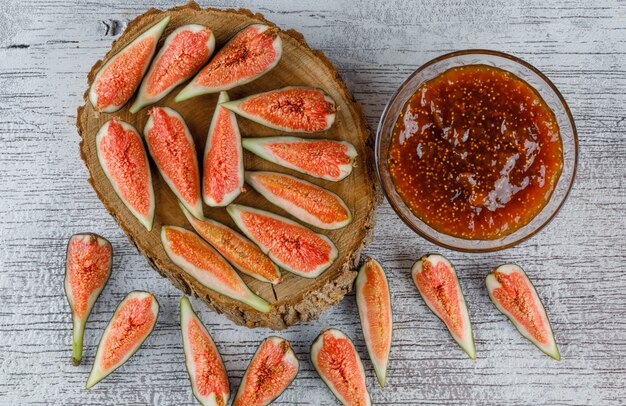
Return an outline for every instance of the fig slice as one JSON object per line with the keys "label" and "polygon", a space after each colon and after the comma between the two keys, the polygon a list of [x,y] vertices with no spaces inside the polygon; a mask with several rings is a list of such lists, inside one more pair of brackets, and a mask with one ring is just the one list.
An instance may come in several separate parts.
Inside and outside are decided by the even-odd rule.
{"label": "fig slice", "polygon": [[179,102],[199,95],[224,91],[253,81],[274,68],[278,63],[282,55],[282,42],[277,28],[259,24],[255,24],[247,27],[234,36],[194,78],[177,96],[175,101]]}
{"label": "fig slice", "polygon": [[349,175],[352,171],[357,153],[353,145],[345,141],[338,141],[323,139],[308,139],[285,136],[277,137],[245,138],[241,141],[243,148],[270,162],[314,177],[332,181],[340,181]]}
{"label": "fig slice", "polygon": [[225,406],[228,402],[230,395],[230,389],[227,374],[218,350],[210,334],[193,309],[188,298],[183,296],[180,301],[180,310],[182,341],[186,365],[194,395],[201,405]]}
{"label": "fig slice", "polygon": [[334,123],[337,109],[334,100],[320,89],[300,86],[291,86],[257,94],[238,100],[223,103],[222,106],[243,117],[268,127],[282,131],[311,133],[323,131],[329,129]]}
{"label": "fig slice", "polygon": [[148,159],[141,136],[132,125],[116,118],[105,123],[98,132],[96,136],[96,149],[99,162],[105,174],[111,183],[114,190],[123,203],[148,231],[152,230],[155,207],[155,198]]}
{"label": "fig slice", "polygon": [[187,209],[196,217],[200,219],[204,218],[200,193],[200,178],[198,161],[194,141],[183,118],[173,109],[166,107],[154,107],[149,112],[150,116],[144,128],[144,136],[150,153],[166,183]]}
{"label": "fig slice", "polygon": [[387,368],[392,339],[392,313],[390,293],[387,280],[382,266],[375,260],[368,256],[360,269],[355,284],[356,300],[365,341],[378,381],[381,387],[385,386]]}
{"label": "fig slice", "polygon": [[471,324],[468,310],[454,267],[446,258],[440,255],[432,254],[423,257],[412,266],[412,278],[420,294],[433,313],[442,320],[447,327],[452,337],[471,359],[476,359],[476,352]]}
{"label": "fig slice", "polygon": [[260,247],[277,265],[297,275],[307,278],[314,278],[318,276],[332,264],[338,255],[337,248],[329,238],[322,234],[318,234],[303,226],[293,221],[273,213],[237,204],[232,204],[227,207],[228,213],[243,233]]}
{"label": "fig slice", "polygon": [[177,86],[191,77],[207,63],[215,48],[215,38],[211,29],[205,26],[196,24],[190,24],[179,27],[169,34],[160,50],[154,59],[140,86],[137,97],[130,109],[130,113],[136,113],[144,107],[157,102],[165,97]]}
{"label": "fig slice", "polygon": [[158,41],[169,23],[171,17],[167,16],[144,32],[107,61],[96,74],[89,91],[89,98],[91,103],[97,111],[109,113],[115,112],[125,105],[135,92],[148,68],[156,50]]}
{"label": "fig slice", "polygon": [[159,305],[153,294],[143,291],[132,291],[120,303],[105,330],[100,341],[92,369],[86,384],[88,390],[122,365],[137,351],[153,329],[157,320],[159,309]]}
{"label": "fig slice", "polygon": [[249,365],[247,371],[243,377],[232,406],[267,406],[282,394],[295,378],[299,369],[299,362],[294,351],[291,347],[289,341],[279,337],[270,336],[261,343]]}
{"label": "fig slice", "polygon": [[241,138],[235,114],[224,108],[219,104],[229,100],[227,92],[221,92],[218,101],[209,129],[204,151],[203,180],[203,201],[210,206],[225,206],[231,203],[241,192],[244,182],[244,176],[243,153],[241,145]]}
{"label": "fig slice", "polygon": [[90,233],[74,234],[69,240],[66,255],[66,270],[64,282],[65,293],[71,310],[73,326],[72,334],[73,352],[73,365],[79,365],[82,358],[84,329],[92,309],[97,299],[104,288],[110,276],[112,261],[112,247],[108,240],[96,234]]}
{"label": "fig slice", "polygon": [[508,317],[521,334],[543,352],[558,361],[560,360],[560,355],[549,320],[544,307],[532,283],[520,266],[513,264],[505,264],[494,269],[486,278],[486,283],[489,295],[498,310]]}
{"label": "fig slice", "polygon": [[208,218],[200,220],[191,215],[181,204],[181,208],[187,219],[198,234],[210,244],[238,270],[260,281],[274,284],[278,284],[281,280],[281,274],[277,266],[253,243],[248,239],[232,229],[223,224]]}
{"label": "fig slice", "polygon": [[195,233],[180,227],[167,225],[161,228],[161,239],[166,253],[172,262],[204,286],[218,293],[245,304],[263,313],[269,312],[270,306],[266,301],[253,293],[235,271],[221,255]]}
{"label": "fig slice", "polygon": [[348,406],[371,406],[370,396],[367,390],[364,369],[360,358],[350,338],[340,331],[333,328],[322,331],[312,344],[310,354],[312,364],[324,382],[342,404]]}
{"label": "fig slice", "polygon": [[346,204],[338,195],[316,185],[289,175],[273,172],[260,171],[256,172],[246,171],[245,176],[246,182],[269,201],[287,212],[301,221],[322,229],[337,229],[347,226],[352,220],[352,215]]}

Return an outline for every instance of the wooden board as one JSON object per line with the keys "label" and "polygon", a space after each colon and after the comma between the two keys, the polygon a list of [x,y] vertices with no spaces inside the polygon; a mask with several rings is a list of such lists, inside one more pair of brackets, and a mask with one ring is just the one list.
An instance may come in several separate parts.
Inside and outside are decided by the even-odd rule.
{"label": "wooden board", "polygon": [[[361,110],[339,77],[335,68],[322,53],[311,50],[298,32],[291,30],[279,33],[283,41],[284,53],[279,65],[263,77],[229,92],[232,100],[260,92],[291,85],[315,86],[324,90],[337,102],[338,112],[335,124],[330,130],[305,136],[312,138],[326,138],[346,140],[355,145],[358,155],[355,168],[350,176],[340,182],[323,181],[277,166],[245,152],[245,168],[253,170],[273,170],[297,175],[333,191],[343,198],[353,213],[353,223],[339,230],[324,231],[337,245],[339,256],[332,266],[316,279],[308,279],[283,271],[283,281],[275,286],[241,275],[252,290],[272,304],[272,310],[265,315],[239,302],[209,290],[172,263],[167,256],[160,241],[161,225],[178,225],[192,229],[179,208],[176,198],[152,164],[153,180],[156,198],[155,225],[150,233],[145,230],[118,198],[99,164],[95,148],[95,136],[101,125],[114,116],[133,124],[141,133],[148,117],[146,108],[133,115],[128,110],[133,100],[119,111],[111,114],[100,114],[94,110],[85,93],[85,105],[78,109],[77,127],[82,138],[81,155],[91,174],[90,182],[105,206],[114,217],[131,240],[144,255],[153,268],[184,292],[199,297],[209,308],[224,314],[236,323],[252,327],[266,326],[275,329],[283,329],[292,324],[317,318],[322,311],[341,300],[351,289],[362,249],[369,240],[373,226],[377,182],[373,174],[371,149],[367,144],[369,130]],[[89,85],[105,60],[119,51],[141,33],[167,15],[171,16],[171,21],[161,39],[161,43],[170,32],[183,25],[194,23],[209,26],[214,32],[218,49],[231,37],[246,26],[257,23],[274,24],[246,10],[230,10],[202,9],[194,2],[185,6],[163,11],[153,9],[133,20],[102,61],[98,61],[90,71],[88,79]],[[156,105],[172,107],[183,116],[194,138],[200,163],[209,125],[217,100],[217,94],[201,96],[179,103],[173,101],[181,86]],[[288,216],[249,187],[235,202],[264,209]],[[283,132],[270,129],[242,118],[238,118],[242,136],[287,135]],[[205,215],[236,228],[224,209],[205,207]]]}

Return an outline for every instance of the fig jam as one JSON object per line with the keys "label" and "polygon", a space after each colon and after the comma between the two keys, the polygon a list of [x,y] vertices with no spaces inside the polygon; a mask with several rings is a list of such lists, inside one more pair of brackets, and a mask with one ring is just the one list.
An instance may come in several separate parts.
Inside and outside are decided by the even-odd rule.
{"label": "fig jam", "polygon": [[389,154],[388,167],[397,191],[413,214],[439,232],[464,239],[496,239],[511,233],[530,222],[548,202],[560,176],[563,164],[562,144],[558,124],[554,114],[534,88],[510,72],[484,65],[470,65],[450,69],[421,85],[407,102],[396,122]]}

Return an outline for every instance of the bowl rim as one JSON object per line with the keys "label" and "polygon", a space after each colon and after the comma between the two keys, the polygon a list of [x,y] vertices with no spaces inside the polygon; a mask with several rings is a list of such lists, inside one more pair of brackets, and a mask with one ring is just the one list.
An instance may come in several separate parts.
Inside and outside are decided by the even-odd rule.
{"label": "bowl rim", "polygon": [[[578,133],[572,113],[569,106],[561,93],[551,80],[537,68],[520,58],[500,51],[476,48],[457,51],[446,53],[428,61],[423,64],[407,77],[389,99],[381,115],[377,128],[374,148],[377,177],[383,191],[384,196],[400,219],[411,229],[423,238],[439,246],[456,251],[473,253],[490,252],[498,251],[515,246],[527,240],[535,235],[552,221],[568,199],[576,177],[579,151]],[[500,57],[510,60],[527,68],[537,75],[552,89],[563,106],[571,126],[574,144],[574,159],[571,179],[564,195],[552,214],[541,224],[529,233],[511,242],[499,246],[483,248],[474,248],[460,247],[446,243],[430,235],[416,226],[400,209],[395,201],[391,198],[381,174],[380,148],[382,133],[382,127],[390,107],[403,88],[417,75],[430,66],[447,59],[465,55],[488,55]],[[477,241],[494,241],[492,240],[473,240]],[[545,209],[546,205],[537,215]]]}

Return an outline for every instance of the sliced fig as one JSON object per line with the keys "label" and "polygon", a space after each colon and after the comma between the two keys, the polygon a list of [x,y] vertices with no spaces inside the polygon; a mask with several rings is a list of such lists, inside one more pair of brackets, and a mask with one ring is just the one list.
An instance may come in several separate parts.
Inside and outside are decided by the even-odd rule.
{"label": "sliced fig", "polygon": [[247,27],[241,31],[226,44],[215,56],[177,96],[175,101],[179,102],[199,95],[224,91],[250,82],[258,78],[272,69],[277,65],[282,55],[282,42],[277,28],[256,24]]}
{"label": "sliced fig", "polygon": [[267,313],[270,309],[270,305],[264,300],[253,293],[235,271],[221,255],[195,233],[177,226],[163,226],[161,230],[161,238],[165,251],[172,262],[204,286],[216,292],[246,304],[263,313]]}
{"label": "sliced fig", "polygon": [[299,369],[299,362],[294,351],[291,347],[289,341],[279,337],[271,336],[264,340],[258,348],[243,377],[232,406],[267,406],[282,394],[295,378]]}
{"label": "sliced fig", "polygon": [[322,234],[318,234],[299,224],[276,214],[246,206],[231,203],[227,208],[228,213],[244,234],[259,246],[277,265],[297,275],[307,278],[315,278],[330,266],[338,256],[337,248],[330,239]]}
{"label": "sliced fig", "polygon": [[316,185],[289,175],[273,172],[254,172],[246,171],[245,176],[246,182],[273,204],[281,208],[301,221],[322,229],[336,229],[344,227],[352,221],[352,215],[346,204],[338,195]]}
{"label": "sliced fig", "polygon": [[486,283],[489,295],[492,301],[501,312],[508,317],[521,334],[543,352],[556,360],[560,360],[560,355],[549,320],[544,307],[533,285],[522,268],[514,264],[506,264],[498,267],[486,277]]}
{"label": "sliced fig", "polygon": [[333,181],[340,181],[351,173],[357,153],[353,145],[345,141],[338,141],[322,139],[308,139],[284,136],[279,137],[247,138],[242,139],[242,147],[262,158],[279,165],[315,177]]}
{"label": "sliced fig", "polygon": [[360,358],[350,338],[337,329],[329,329],[321,332],[311,346],[310,357],[313,365],[322,379],[341,403],[347,406],[371,406],[370,396],[367,390],[364,369]]}
{"label": "sliced fig", "polygon": [[333,125],[337,109],[334,100],[320,89],[305,87],[290,86],[250,96],[239,100],[227,102],[221,105],[226,108],[245,118],[274,129],[290,132],[299,132],[312,133],[327,130]]}
{"label": "sliced fig", "polygon": [[155,207],[155,198],[148,159],[142,139],[136,129],[130,124],[115,118],[103,124],[96,136],[96,150],[101,167],[109,180],[118,196],[135,217],[139,220],[148,231],[152,229]]}
{"label": "sliced fig", "polygon": [[131,291],[118,306],[112,318],[104,331],[97,350],[93,366],[86,384],[88,390],[122,365],[137,351],[153,329],[158,317],[159,305],[153,294],[142,291]]}
{"label": "sliced fig", "polygon": [[235,115],[219,104],[229,100],[227,92],[221,92],[218,101],[209,129],[204,152],[203,179],[203,201],[210,206],[225,206],[231,203],[241,192],[244,181],[243,151],[241,145],[241,138]]}
{"label": "sliced fig", "polygon": [[193,309],[188,298],[183,296],[180,301],[181,332],[186,364],[194,396],[203,405],[225,406],[228,402],[230,395],[230,389],[227,374],[218,350],[210,334]]}
{"label": "sliced fig", "polygon": [[138,95],[130,109],[130,113],[135,113],[144,107],[157,102],[166,96],[177,86],[191,77],[207,63],[215,48],[215,38],[210,28],[196,24],[190,24],[179,27],[168,36],[160,50],[154,59],[139,89]]}
{"label": "sliced fig", "polygon": [[90,233],[74,234],[68,242],[66,257],[66,271],[64,285],[66,295],[72,314],[73,329],[72,333],[73,353],[73,364],[78,365],[81,361],[82,357],[84,329],[92,309],[96,301],[110,277],[112,261],[112,248],[109,241],[98,235]]}
{"label": "sliced fig", "polygon": [[446,258],[440,255],[432,254],[423,257],[412,266],[412,278],[420,294],[433,313],[442,320],[447,327],[452,337],[471,359],[476,359],[476,352],[471,324],[467,307],[454,267]]}
{"label": "sliced fig", "polygon": [[392,312],[390,294],[386,277],[382,267],[377,261],[368,257],[360,269],[355,284],[356,300],[365,341],[378,381],[381,387],[385,386],[387,368],[392,339]]}
{"label": "sliced fig", "polygon": [[159,40],[170,20],[170,16],[167,16],[140,35],[105,63],[96,74],[89,91],[89,100],[97,111],[109,113],[115,112],[125,105],[135,92],[148,68],[153,57]]}
{"label": "sliced fig", "polygon": [[202,203],[200,195],[200,181],[199,168],[194,141],[182,117],[175,111],[166,107],[155,107],[150,110],[148,119],[144,129],[144,136],[150,153],[166,183],[187,209],[196,217],[202,219],[203,215]]}
{"label": "sliced fig", "polygon": [[237,269],[242,272],[260,281],[275,284],[281,282],[281,275],[277,266],[252,242],[237,232],[226,226],[216,221],[207,218],[200,220],[191,215],[181,204],[181,208],[189,222],[199,235],[207,241]]}

